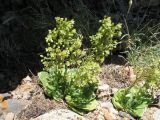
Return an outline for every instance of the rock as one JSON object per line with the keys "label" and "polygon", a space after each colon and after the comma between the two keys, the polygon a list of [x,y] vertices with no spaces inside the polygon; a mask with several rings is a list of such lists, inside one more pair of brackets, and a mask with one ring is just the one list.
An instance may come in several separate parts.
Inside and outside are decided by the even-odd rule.
{"label": "rock", "polygon": [[85,119],[90,120],[105,120],[103,110],[99,105],[96,110],[90,112],[84,115]]}
{"label": "rock", "polygon": [[4,94],[0,94],[0,102],[2,102],[4,100],[11,98],[13,96],[9,93],[2,93]]}
{"label": "rock", "polygon": [[[158,119],[155,119],[157,117],[157,113],[156,112],[159,111],[159,108],[156,107],[149,107],[145,110],[144,114],[143,113],[142,120],[158,120]],[[160,119],[159,119],[160,120]]]}
{"label": "rock", "polygon": [[8,107],[8,111],[15,113],[16,115],[22,111],[26,106],[26,102],[24,100],[23,103],[15,99],[9,99],[8,102],[9,103]]}
{"label": "rock", "polygon": [[29,76],[25,76],[27,77],[23,78],[22,82],[32,82],[32,80]]}
{"label": "rock", "polygon": [[153,115],[153,119],[156,120],[160,120],[160,109],[158,109]]}
{"label": "rock", "polygon": [[101,107],[109,110],[109,112],[113,113],[114,114],[118,114],[118,111],[114,108],[112,103],[108,101],[106,102],[100,102]]}
{"label": "rock", "polygon": [[117,88],[112,88],[111,91],[112,94],[116,93],[118,90]]}
{"label": "rock", "polygon": [[1,103],[0,104],[0,112],[1,110],[3,114],[7,114],[9,112],[13,112],[11,113],[18,114],[20,112],[21,112],[22,109],[24,109],[24,105],[23,105],[17,100],[13,99],[10,99],[6,100]]}
{"label": "rock", "polygon": [[[95,120],[105,120],[104,112],[102,111],[100,111],[98,115],[93,119]],[[89,120],[90,120],[90,119],[89,118]]]}
{"label": "rock", "polygon": [[103,109],[104,116],[105,120],[115,120],[116,118],[114,114],[109,112],[107,109]]}
{"label": "rock", "polygon": [[32,93],[27,91],[28,92],[24,92],[23,95],[22,99],[29,100],[32,98]]}
{"label": "rock", "polygon": [[98,113],[94,119],[95,120],[105,120],[104,112],[106,112],[101,108],[100,107]]}
{"label": "rock", "polygon": [[102,109],[105,120],[118,120],[119,116],[118,115],[118,111],[115,109],[110,101],[106,101],[108,102],[100,102],[101,109]]}
{"label": "rock", "polygon": [[108,84],[104,84],[98,87],[98,91],[109,91],[109,85]]}
{"label": "rock", "polygon": [[30,99],[38,93],[41,92],[41,88],[36,84],[29,81],[24,81],[26,82],[22,82],[22,84],[18,86],[15,90],[11,92],[13,96],[14,99],[18,99],[29,100]]}
{"label": "rock", "polygon": [[12,95],[9,93],[3,93],[5,94],[0,94],[0,120],[5,118],[5,120],[13,120],[14,116],[13,114],[15,113],[18,114],[22,109],[23,108],[21,104],[16,100],[12,99]]}
{"label": "rock", "polygon": [[54,110],[53,110],[38,117],[34,119],[30,119],[33,120],[87,120],[85,118],[81,116],[76,113],[73,112],[73,111],[66,109],[56,109]]}
{"label": "rock", "polygon": [[131,120],[129,118],[125,117],[123,118],[121,119],[123,120]]}
{"label": "rock", "polygon": [[0,112],[0,120],[5,120],[5,118],[7,114],[6,114],[1,111]]}
{"label": "rock", "polygon": [[4,116],[0,111],[0,120],[4,120]]}
{"label": "rock", "polygon": [[14,120],[14,113],[11,113],[11,112],[7,114],[5,118],[5,120]]}
{"label": "rock", "polygon": [[4,97],[0,95],[0,104],[4,99]]}
{"label": "rock", "polygon": [[125,112],[121,111],[119,112],[119,116],[120,116],[124,118],[128,118],[130,120],[135,120],[131,115]]}
{"label": "rock", "polygon": [[106,101],[109,97],[111,93],[110,92],[110,88],[108,84],[105,84],[101,85],[98,87],[97,94],[98,99],[102,99]]}

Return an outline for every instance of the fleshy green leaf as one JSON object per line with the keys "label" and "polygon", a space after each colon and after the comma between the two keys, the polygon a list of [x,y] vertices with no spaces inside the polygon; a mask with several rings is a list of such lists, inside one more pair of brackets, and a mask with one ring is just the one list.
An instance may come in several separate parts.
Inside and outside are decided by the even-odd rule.
{"label": "fleshy green leaf", "polygon": [[79,109],[82,110],[87,111],[91,111],[95,109],[96,109],[96,108],[98,104],[96,100],[95,99],[89,102],[89,103],[78,105],[74,102],[73,103],[73,98],[72,100],[71,96],[66,96],[65,98],[66,102],[70,105],[69,106],[74,108],[75,110],[77,108],[78,111]]}
{"label": "fleshy green leaf", "polygon": [[127,88],[118,90],[114,95],[113,99],[112,97],[112,102],[114,106],[118,109],[128,112],[132,115],[136,117],[142,117],[143,114],[145,109],[148,105],[152,103],[153,99],[154,98],[150,95],[140,87],[135,86],[129,89],[130,88]]}
{"label": "fleshy green leaf", "polygon": [[42,71],[43,72],[39,72],[38,75],[39,78],[44,88],[45,86],[45,89],[48,85],[48,80],[49,76],[48,72]]}

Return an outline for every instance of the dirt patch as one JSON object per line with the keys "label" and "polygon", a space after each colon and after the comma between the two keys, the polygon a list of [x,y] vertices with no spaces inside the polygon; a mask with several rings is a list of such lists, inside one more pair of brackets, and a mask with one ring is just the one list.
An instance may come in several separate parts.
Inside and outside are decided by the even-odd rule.
{"label": "dirt patch", "polygon": [[106,65],[102,66],[102,70],[99,76],[102,83],[103,84],[107,84],[112,88],[121,88],[129,86],[132,83],[130,79],[130,74],[128,70],[129,69],[125,69],[128,67],[118,65],[110,64],[111,65]]}
{"label": "dirt patch", "polygon": [[41,95],[33,97],[32,102],[28,107],[19,113],[18,117],[16,117],[20,120],[27,120],[29,119],[38,117],[38,116],[50,111],[51,110],[59,108],[67,108],[64,102],[57,102],[53,100],[51,100],[47,98],[43,95]]}

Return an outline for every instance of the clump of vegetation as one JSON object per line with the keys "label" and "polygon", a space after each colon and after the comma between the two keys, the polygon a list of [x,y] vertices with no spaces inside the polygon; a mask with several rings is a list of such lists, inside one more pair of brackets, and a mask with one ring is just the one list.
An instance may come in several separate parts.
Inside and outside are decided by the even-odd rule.
{"label": "clump of vegetation", "polygon": [[109,55],[110,51],[111,50],[116,47],[117,43],[116,39],[115,41],[114,39],[121,36],[122,32],[121,34],[121,29],[122,25],[120,24],[115,25],[111,20],[111,18],[105,16],[103,20],[100,20],[101,26],[98,30],[98,32],[94,35],[90,36],[90,38],[91,46],[89,50],[89,54],[91,54],[95,60],[96,61],[102,63],[104,60],[106,58],[104,57]]}
{"label": "clump of vegetation", "polygon": [[155,64],[156,61],[157,63],[160,58],[160,43],[158,43],[155,45],[150,44],[146,44],[144,43],[137,47],[137,46],[132,47],[132,48],[128,55],[128,61],[130,64],[131,65],[135,67],[135,68],[138,67],[142,67],[149,66]]}
{"label": "clump of vegetation", "polygon": [[141,67],[141,73],[137,74],[139,75],[133,85],[128,88],[120,89],[114,96],[112,100],[113,103],[115,107],[124,111],[126,111],[130,113],[132,115],[136,117],[142,117],[143,114],[146,107],[148,107],[148,105],[150,105],[155,102],[155,98],[153,93],[154,93],[153,91],[160,88],[160,61],[159,64],[155,64],[152,66],[146,67],[142,69]]}
{"label": "clump of vegetation", "polygon": [[[84,85],[87,89],[87,83],[89,88],[87,92],[84,89],[84,92],[86,92],[88,98],[91,95],[89,91],[95,91],[95,87],[96,89],[98,84],[97,77],[97,72],[101,71],[100,70],[100,68],[98,64],[91,61],[87,61],[89,62],[86,62],[81,66],[78,68],[67,69],[66,67],[64,68],[59,68],[58,66],[54,66],[47,71],[43,71],[39,73],[39,76],[45,91],[47,92],[48,96],[52,97],[57,100],[58,100],[65,97],[68,93],[68,95],[73,93],[71,92],[74,92],[78,94],[78,92],[80,92],[78,88],[80,87],[84,87]],[[81,99],[83,99],[82,97]],[[94,96],[95,98],[95,95]]]}
{"label": "clump of vegetation", "polygon": [[41,55],[42,59],[42,62],[46,69],[47,69],[53,66],[53,65],[64,66],[73,66],[78,64],[78,66],[81,62],[82,57],[85,55],[85,52],[81,50],[82,39],[83,39],[82,35],[77,33],[76,30],[75,28],[74,30],[74,21],[72,20],[69,21],[65,18],[56,17],[56,28],[52,29],[54,30],[49,30],[49,32],[46,38],[47,47],[46,50],[46,55]]}
{"label": "clump of vegetation", "polygon": [[[137,76],[137,79],[134,84],[141,82],[145,82],[145,87],[147,87],[147,89],[152,89],[152,94],[154,91],[154,89],[152,88],[157,88],[160,84],[160,79],[158,74],[160,74],[157,72],[160,72],[160,48],[160,40],[159,42],[160,35],[158,31],[159,29],[159,25],[156,25],[156,26],[144,28],[142,29],[148,29],[146,30],[137,31],[140,33],[138,34],[136,33],[131,36],[132,41],[128,53],[128,61],[130,65],[132,65]],[[153,86],[152,82],[153,84],[154,82],[154,87]]]}
{"label": "clump of vegetation", "polygon": [[119,91],[115,93],[113,99],[112,97],[112,102],[115,107],[120,110],[128,112],[133,116],[136,117],[142,117],[143,114],[145,109],[148,105],[152,103],[153,99],[153,97],[148,93],[144,87],[132,86],[134,87],[129,88],[125,88],[118,90]]}
{"label": "clump of vegetation", "polygon": [[98,86],[98,75],[100,71],[100,67],[98,62],[102,63],[104,59],[109,53],[116,45],[117,43],[113,41],[113,37],[118,37],[122,33],[120,32],[121,26],[120,24],[116,25],[112,23],[110,18],[104,17],[102,24],[98,31],[96,35],[90,37],[91,47],[87,49],[83,50],[81,46],[83,38],[81,34],[77,33],[74,27],[74,20],[68,20],[65,18],[56,17],[56,26],[53,30],[49,30],[49,33],[46,38],[47,47],[46,50],[46,54],[41,56],[45,71],[40,72],[38,75],[42,84],[43,88],[47,95],[55,99],[56,100],[65,99],[68,104],[73,110],[80,111],[89,111],[95,109],[97,105],[96,97],[95,93]]}
{"label": "clump of vegetation", "polygon": [[[158,40],[157,42],[157,38],[154,34],[150,35],[142,34],[135,34],[131,37],[133,40],[128,52],[128,60],[129,64],[133,66],[136,75],[136,79],[132,85],[128,88],[120,89],[114,96],[112,100],[113,103],[116,108],[129,112],[132,115],[136,117],[142,117],[143,114],[146,107],[154,103],[156,99],[156,90],[160,88],[160,48],[159,50],[160,44]],[[143,41],[144,39],[145,37],[145,41]],[[153,38],[152,39],[152,40],[149,39]]]}
{"label": "clump of vegetation", "polygon": [[53,98],[58,101],[59,101],[59,100],[64,98],[65,91],[65,87],[67,82],[67,76],[69,71],[66,70],[68,69],[62,68],[57,67],[59,66],[55,66],[51,68],[47,71],[43,71],[38,73],[38,75],[43,86],[43,88],[45,92],[49,97]]}
{"label": "clump of vegetation", "polygon": [[95,93],[97,89],[98,85],[97,73],[101,72],[100,71],[100,68],[98,64],[92,61],[88,61],[86,62],[73,72],[70,79],[70,83],[67,89],[67,94],[65,98],[66,102],[68,103],[70,107],[78,109],[83,109],[81,110],[89,111],[95,109],[97,105],[97,103],[95,99],[96,97]]}

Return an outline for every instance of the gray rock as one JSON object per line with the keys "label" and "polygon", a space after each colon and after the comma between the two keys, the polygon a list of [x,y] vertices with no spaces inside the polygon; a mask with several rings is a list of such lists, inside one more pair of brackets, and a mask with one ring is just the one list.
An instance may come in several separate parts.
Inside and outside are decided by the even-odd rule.
{"label": "gray rock", "polygon": [[38,117],[34,119],[30,119],[33,120],[87,120],[85,118],[81,116],[76,113],[73,112],[73,111],[66,109],[56,109],[54,110],[53,110]]}
{"label": "gray rock", "polygon": [[98,91],[109,91],[109,85],[108,84],[104,84],[98,87]]}
{"label": "gray rock", "polygon": [[131,115],[125,112],[121,111],[120,110],[119,115],[124,118],[129,118],[131,120],[135,120]]}
{"label": "gray rock", "polygon": [[110,93],[110,88],[108,84],[105,84],[101,85],[98,87],[97,94],[98,99],[102,99],[106,101],[110,96],[111,92]]}
{"label": "gray rock", "polygon": [[153,119],[156,120],[160,120],[160,109],[158,109],[153,115]]}
{"label": "gray rock", "polygon": [[5,120],[3,115],[1,113],[0,116],[0,120]]}
{"label": "gray rock", "polygon": [[[144,114],[143,113],[142,120],[156,120],[153,118],[155,115],[154,115],[156,111],[160,110],[157,107],[154,107],[154,106],[153,107],[148,107],[148,108],[146,108]],[[157,115],[156,116],[157,116]]]}
{"label": "gray rock", "polygon": [[0,120],[4,120],[5,119],[0,117]]}
{"label": "gray rock", "polygon": [[107,102],[100,102],[101,107],[109,110],[109,112],[116,114],[118,114],[118,111],[114,108],[112,103],[109,101],[105,101]]}
{"label": "gray rock", "polygon": [[111,91],[113,95],[115,93],[119,90],[116,88],[112,88]]}
{"label": "gray rock", "polygon": [[100,111],[96,118],[96,120],[105,120],[104,115],[104,114],[101,110],[101,113]]}
{"label": "gray rock", "polygon": [[14,120],[14,113],[11,113],[11,112],[7,114],[5,118],[5,120]]}
{"label": "gray rock", "polygon": [[18,101],[19,100],[13,99],[8,99],[7,101],[6,99],[7,105],[5,109],[2,108],[1,102],[0,105],[0,111],[2,111],[2,113],[8,115],[6,114],[10,112],[16,114],[17,114],[21,112],[24,108],[25,106]]}

